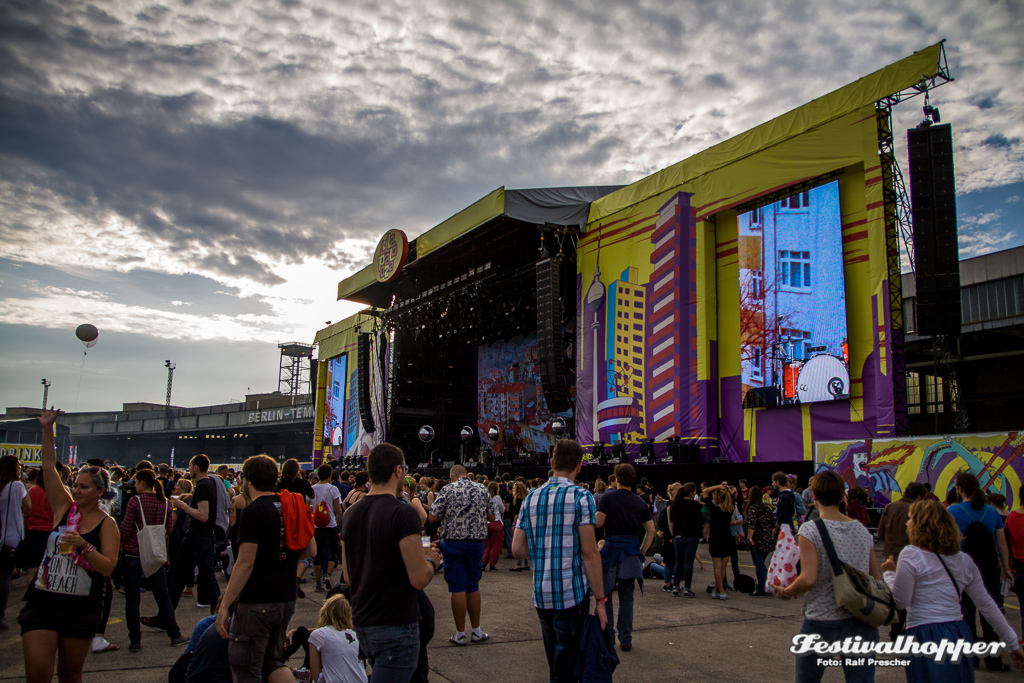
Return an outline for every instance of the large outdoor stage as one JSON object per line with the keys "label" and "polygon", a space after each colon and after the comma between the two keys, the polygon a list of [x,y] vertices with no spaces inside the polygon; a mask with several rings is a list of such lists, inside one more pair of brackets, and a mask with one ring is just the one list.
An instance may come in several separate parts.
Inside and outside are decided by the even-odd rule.
{"label": "large outdoor stage", "polygon": [[[509,466],[530,453],[540,463],[556,439],[552,424],[559,417],[592,458],[603,448],[635,462],[643,457],[652,482],[723,479],[725,464],[745,463],[744,472],[763,480],[779,467],[809,475],[815,442],[886,438],[906,434],[898,209],[890,111],[900,101],[947,81],[941,44],[937,44],[626,187],[573,187],[496,191],[411,240],[396,229],[384,234],[372,264],[338,284],[338,298],[367,304],[368,310],[320,331],[315,459],[361,458],[384,439],[403,447],[412,465],[494,457]],[[424,444],[417,435],[428,424],[434,436]],[[584,477],[606,471],[589,464]]]}

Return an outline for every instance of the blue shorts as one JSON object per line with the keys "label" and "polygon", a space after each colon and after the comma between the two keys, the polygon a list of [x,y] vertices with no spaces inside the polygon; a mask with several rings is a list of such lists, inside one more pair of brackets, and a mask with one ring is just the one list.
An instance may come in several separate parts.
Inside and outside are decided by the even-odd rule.
{"label": "blue shorts", "polygon": [[443,545],[444,569],[444,577],[450,593],[466,592],[470,593],[479,591],[479,583],[482,573],[482,565],[484,549],[484,543],[480,541],[444,541]]}

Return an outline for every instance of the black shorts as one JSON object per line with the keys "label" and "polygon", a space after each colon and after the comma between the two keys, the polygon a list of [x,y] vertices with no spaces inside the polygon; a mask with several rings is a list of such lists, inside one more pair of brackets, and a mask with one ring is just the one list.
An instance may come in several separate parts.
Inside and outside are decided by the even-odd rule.
{"label": "black shorts", "polygon": [[99,606],[94,612],[84,614],[71,612],[64,612],[35,607],[31,603],[27,603],[20,613],[18,619],[22,635],[30,631],[41,630],[56,632],[60,637],[91,640],[98,632],[102,622],[102,611]]}

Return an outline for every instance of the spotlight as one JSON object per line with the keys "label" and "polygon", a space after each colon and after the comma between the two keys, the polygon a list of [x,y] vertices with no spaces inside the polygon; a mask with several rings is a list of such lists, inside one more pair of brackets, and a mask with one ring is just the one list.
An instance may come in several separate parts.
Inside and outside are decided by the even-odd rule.
{"label": "spotlight", "polygon": [[551,425],[552,431],[556,437],[561,438],[565,434],[566,430],[566,425],[565,421],[562,417],[558,416],[553,420]]}
{"label": "spotlight", "polygon": [[596,461],[602,465],[607,464],[605,448],[604,442],[599,441],[592,446],[592,461]]}
{"label": "spotlight", "polygon": [[619,439],[613,446],[613,458],[617,459],[618,463],[623,464],[628,463],[628,458],[626,454],[626,448],[624,440]]}

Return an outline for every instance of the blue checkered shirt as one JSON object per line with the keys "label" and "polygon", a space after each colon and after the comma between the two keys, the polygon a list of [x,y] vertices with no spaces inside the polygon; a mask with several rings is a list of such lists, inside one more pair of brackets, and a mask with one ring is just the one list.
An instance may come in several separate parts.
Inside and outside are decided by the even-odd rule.
{"label": "blue checkered shirt", "polygon": [[523,502],[517,525],[526,534],[534,578],[533,605],[540,609],[567,609],[580,603],[585,599],[589,585],[584,569],[583,556],[577,527],[595,524],[595,503],[591,493],[577,486],[570,479],[555,476],[538,489],[531,491]]}

